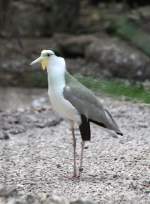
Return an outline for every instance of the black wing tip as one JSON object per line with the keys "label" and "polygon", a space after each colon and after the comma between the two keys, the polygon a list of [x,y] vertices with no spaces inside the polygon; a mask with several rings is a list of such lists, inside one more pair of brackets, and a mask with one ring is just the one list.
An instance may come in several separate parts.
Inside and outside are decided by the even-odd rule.
{"label": "black wing tip", "polygon": [[121,132],[116,132],[117,134],[123,136],[123,133]]}

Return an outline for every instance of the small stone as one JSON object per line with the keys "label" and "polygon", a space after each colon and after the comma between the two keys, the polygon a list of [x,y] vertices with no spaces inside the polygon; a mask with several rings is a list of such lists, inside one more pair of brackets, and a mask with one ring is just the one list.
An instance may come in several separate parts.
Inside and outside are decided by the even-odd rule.
{"label": "small stone", "polygon": [[57,168],[61,168],[61,165],[59,164],[56,165]]}
{"label": "small stone", "polygon": [[17,192],[16,188],[12,187],[7,188],[5,187],[1,187],[0,190],[0,197],[11,197],[16,196],[18,192]]}
{"label": "small stone", "polygon": [[36,200],[34,196],[32,195],[27,195],[26,198],[26,202],[29,204],[37,203],[36,202]]}
{"label": "small stone", "polygon": [[117,178],[118,176],[119,175],[115,174],[114,173],[113,178]]}
{"label": "small stone", "polygon": [[7,134],[9,133],[3,132],[0,134],[0,140],[6,140],[10,139],[9,135]]}
{"label": "small stone", "polygon": [[4,135],[4,139],[7,140],[11,138],[9,136],[8,133],[5,132]]}
{"label": "small stone", "polygon": [[83,168],[79,168],[79,171],[82,172],[83,172]]}

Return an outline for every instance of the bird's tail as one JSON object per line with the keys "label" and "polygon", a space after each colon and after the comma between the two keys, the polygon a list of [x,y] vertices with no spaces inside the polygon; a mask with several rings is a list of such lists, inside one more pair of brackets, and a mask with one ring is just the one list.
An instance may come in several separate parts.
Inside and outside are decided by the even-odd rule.
{"label": "bird's tail", "polygon": [[115,130],[116,134],[123,136],[123,133],[120,131],[118,126],[116,122],[113,118],[109,111],[106,109],[105,110],[106,117],[107,115],[110,122],[111,122],[114,127],[114,132]]}

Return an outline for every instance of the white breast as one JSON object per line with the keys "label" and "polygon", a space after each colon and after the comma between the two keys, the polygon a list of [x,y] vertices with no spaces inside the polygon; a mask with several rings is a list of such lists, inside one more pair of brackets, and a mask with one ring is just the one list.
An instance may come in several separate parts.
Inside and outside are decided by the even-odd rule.
{"label": "white breast", "polygon": [[49,62],[48,69],[48,93],[51,103],[52,107],[54,110],[56,112],[62,117],[66,119],[68,119],[78,123],[80,123],[80,117],[78,112],[73,106],[70,102],[63,97],[63,92],[65,85],[65,62],[63,58],[52,56],[52,57]]}
{"label": "white breast", "polygon": [[76,122],[79,122],[80,118],[79,120],[79,115],[77,111],[72,105],[71,103],[64,99],[64,98],[61,93],[57,90],[58,91],[51,89],[50,89],[48,93],[48,95],[49,95],[52,107],[54,110],[56,112],[62,117],[66,119],[72,120]]}

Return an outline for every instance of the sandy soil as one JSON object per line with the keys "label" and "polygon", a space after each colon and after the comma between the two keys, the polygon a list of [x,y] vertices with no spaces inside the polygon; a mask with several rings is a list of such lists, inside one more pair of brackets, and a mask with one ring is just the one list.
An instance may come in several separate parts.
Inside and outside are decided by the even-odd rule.
{"label": "sandy soil", "polygon": [[[17,111],[1,111],[0,114],[0,174],[0,183],[9,186],[15,186],[21,192],[30,192],[39,193],[43,192],[50,193],[54,192],[72,200],[82,197],[82,198],[106,204],[113,203],[150,203],[150,107],[133,103],[117,101],[109,98],[103,98],[102,101],[109,109],[115,118],[124,134],[124,136],[115,138],[97,126],[92,125],[92,139],[90,143],[87,143],[88,149],[85,150],[84,167],[82,178],[79,180],[71,180],[66,177],[72,175],[73,152],[71,135],[68,126],[67,122],[61,120],[50,110],[46,110],[34,111],[30,109],[26,110],[22,109]],[[80,153],[80,136],[78,130],[76,131],[78,146],[78,160]]]}

